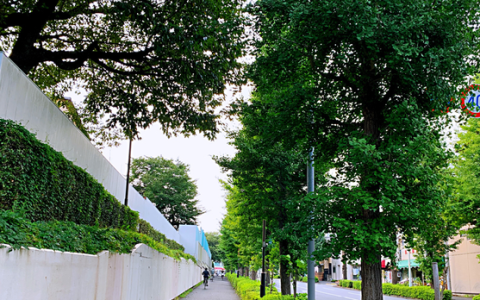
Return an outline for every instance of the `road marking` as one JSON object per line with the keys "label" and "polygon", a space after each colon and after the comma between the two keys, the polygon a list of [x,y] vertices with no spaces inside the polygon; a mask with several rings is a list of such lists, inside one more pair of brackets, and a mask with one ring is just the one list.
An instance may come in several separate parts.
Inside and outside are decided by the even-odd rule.
{"label": "road marking", "polygon": [[359,295],[359,293],[357,293],[347,292],[350,293],[348,294]]}
{"label": "road marking", "polygon": [[354,298],[346,297],[345,296],[342,298],[345,298],[353,300],[360,300],[358,298]]}
{"label": "road marking", "polygon": [[[316,291],[318,292],[330,295],[338,297],[343,297],[335,294],[333,294],[320,291]],[[355,299],[353,300],[357,300],[359,299]]]}

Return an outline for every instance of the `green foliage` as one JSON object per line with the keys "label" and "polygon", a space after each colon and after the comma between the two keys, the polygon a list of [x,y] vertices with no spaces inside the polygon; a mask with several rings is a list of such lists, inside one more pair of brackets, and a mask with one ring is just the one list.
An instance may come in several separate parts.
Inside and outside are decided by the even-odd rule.
{"label": "green foliage", "polygon": [[168,160],[161,157],[156,157],[152,158],[146,157],[134,159],[131,166],[131,174],[130,179],[135,189],[142,195],[154,203],[157,208],[174,227],[178,230],[179,225],[192,225],[196,224],[197,217],[205,212],[198,207],[198,200],[194,200],[197,195],[197,187],[194,181],[188,176],[189,166],[179,161]]}
{"label": "green foliage", "polygon": [[104,250],[117,253],[130,253],[136,244],[143,243],[160,252],[178,260],[181,258],[189,259],[196,262],[194,257],[179,250],[171,249],[165,244],[157,241],[146,235],[131,231],[125,231],[120,229],[108,228],[100,228],[96,226],[81,225],[68,221],[64,221],[32,222],[22,216],[18,213],[6,210],[0,210],[0,244],[8,244],[14,249],[18,249],[21,247],[33,247],[38,248],[81,253],[96,254]]}
{"label": "green foliage", "polygon": [[205,236],[207,240],[209,248],[211,253],[212,258],[211,256],[212,261],[217,262],[223,261],[222,260],[222,253],[219,248],[220,236],[221,235],[217,232],[205,232]]}
{"label": "green foliage", "polygon": [[459,140],[455,146],[458,156],[454,161],[454,167],[455,193],[449,204],[449,209],[447,217],[455,224],[460,227],[470,225],[466,231],[468,237],[472,239],[476,244],[480,245],[480,198],[478,197],[480,190],[480,120],[471,118],[466,126],[461,126],[465,132],[458,134]]}
{"label": "green foliage", "polygon": [[[267,293],[262,299],[260,296],[260,282],[252,280],[246,277],[241,277],[237,278],[235,274],[226,273],[227,279],[228,279],[239,296],[241,300],[294,300],[293,295],[283,295],[279,294],[275,289],[269,294]],[[307,294],[298,294],[296,300],[307,300]]]}
{"label": "green foliage", "polygon": [[[304,277],[302,277],[301,281],[304,282],[308,282],[308,277],[306,276]],[[319,280],[316,276],[315,278],[315,282],[319,282]]]}
{"label": "green foliage", "polygon": [[[386,295],[393,295],[411,298],[426,300],[435,300],[435,294],[434,290],[430,287],[424,286],[415,286],[411,287],[395,284],[385,283],[382,285],[383,289],[383,293]],[[452,300],[452,292],[449,290],[445,290],[443,294],[443,300]]]}
{"label": "green foliage", "polygon": [[475,296],[471,299],[474,300],[480,300],[480,295],[476,295],[478,296]]}
{"label": "green foliage", "polygon": [[[303,245],[316,235],[304,235],[310,231],[297,230],[297,224],[300,219],[304,219],[306,210],[299,210],[294,204],[305,195],[306,178],[304,170],[306,163],[305,155],[299,151],[286,149],[283,145],[258,135],[259,128],[263,122],[268,122],[266,116],[248,107],[244,107],[235,112],[243,124],[243,128],[238,132],[230,132],[229,136],[232,140],[232,145],[238,150],[234,157],[215,157],[216,162],[221,166],[223,171],[229,173],[229,182],[224,184],[227,193],[227,213],[222,224],[222,239],[225,238],[225,249],[230,257],[237,257],[240,264],[259,267],[262,235],[261,228],[262,221],[266,220],[267,236],[270,242],[267,254],[273,265],[280,266],[281,282],[288,282],[288,274],[298,275],[303,273],[302,268],[306,265],[301,261],[306,261],[306,249]],[[282,294],[290,294],[290,284],[281,284]],[[226,248],[227,238],[230,246]]]}
{"label": "green foliage", "polygon": [[36,137],[21,126],[11,121],[0,119],[0,209],[7,209],[24,212],[25,217],[33,221],[43,221],[56,220],[65,221],[94,226],[120,228],[127,230],[135,230],[138,220],[138,213],[123,205],[103,188],[103,186],[84,170],[76,166],[59,152],[36,139]]}
{"label": "green foliage", "polygon": [[177,297],[179,298],[186,298],[196,287],[200,286],[203,282],[203,279],[202,281],[198,283],[193,287],[184,292]]}
{"label": "green foliage", "polygon": [[[434,290],[430,287],[424,286],[417,286],[409,287],[407,283],[407,285],[384,283],[382,286],[384,295],[392,295],[404,297],[409,298],[421,299],[426,300],[434,300],[435,298]],[[361,291],[361,281],[339,280],[341,287],[347,287],[356,289]],[[449,290],[445,290],[443,294],[443,300],[452,300],[452,292]]]}
{"label": "green foliage", "polygon": [[[222,93],[228,84],[242,83],[242,65],[237,59],[242,56],[245,43],[244,28],[243,1],[236,0],[186,1],[127,0],[119,1],[99,1],[94,4],[89,0],[48,1],[0,1],[0,48],[9,53],[11,58],[44,92],[61,96],[73,87],[84,88],[88,93],[86,101],[89,110],[96,114],[106,113],[109,119],[107,128],[114,128],[117,124],[136,135],[139,128],[145,128],[158,121],[163,131],[168,134],[177,133],[194,134],[197,130],[212,138],[217,131],[218,115],[214,112],[223,99]],[[33,19],[39,21],[34,24],[28,21]]]}
{"label": "green foliage", "polygon": [[348,288],[353,288],[354,281],[350,280],[339,280],[340,286]]}
{"label": "green foliage", "polygon": [[[347,0],[288,0],[282,1],[264,0],[255,2],[251,8],[258,37],[255,44],[256,58],[248,73],[257,88],[253,101],[239,104],[266,118],[258,124],[258,138],[276,142],[285,148],[307,153],[314,146],[315,167],[324,179],[317,182],[315,194],[296,201],[292,199],[289,204],[299,212],[313,212],[313,219],[306,216],[295,225],[295,233],[314,232],[330,232],[332,237],[328,243],[315,253],[318,259],[327,256],[335,256],[344,251],[343,259],[350,261],[361,259],[364,264],[380,264],[381,257],[395,257],[397,232],[403,232],[410,243],[416,234],[431,230],[430,222],[443,212],[448,195],[442,186],[444,180],[439,171],[448,167],[448,160],[451,156],[441,139],[442,128],[450,122],[450,114],[443,114],[448,101],[469,74],[477,68],[476,61],[470,58],[479,56],[478,33],[474,28],[480,8],[477,1],[471,0],[433,2],[428,0],[412,1],[384,1],[378,2]],[[380,268],[372,268],[363,273],[365,279],[378,280],[365,286],[367,294],[380,296]]]}
{"label": "green foliage", "polygon": [[168,248],[176,250],[185,251],[184,247],[176,242],[176,241],[168,239],[165,235],[161,233],[156,230],[146,221],[142,219],[139,219],[138,226],[138,232],[142,234],[146,235],[150,237],[154,240],[161,243],[165,244]]}

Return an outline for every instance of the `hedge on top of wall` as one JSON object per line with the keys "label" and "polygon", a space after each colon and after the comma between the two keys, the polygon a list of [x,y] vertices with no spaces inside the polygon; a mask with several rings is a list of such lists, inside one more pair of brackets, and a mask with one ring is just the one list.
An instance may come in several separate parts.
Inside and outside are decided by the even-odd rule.
{"label": "hedge on top of wall", "polygon": [[139,219],[138,226],[138,232],[146,235],[150,237],[156,241],[164,244],[169,248],[171,249],[185,251],[185,248],[181,245],[176,242],[176,241],[168,239],[165,235],[161,233],[156,230],[146,221],[142,219]]}
{"label": "hedge on top of wall", "polygon": [[19,211],[23,213],[25,217],[33,221],[47,221],[52,220],[71,221],[77,224],[91,225],[103,227],[121,228],[127,230],[135,230],[138,222],[138,213],[123,205],[89,174],[85,171],[68,160],[60,153],[48,145],[41,142],[31,133],[23,127],[12,121],[0,119],[0,209]]}

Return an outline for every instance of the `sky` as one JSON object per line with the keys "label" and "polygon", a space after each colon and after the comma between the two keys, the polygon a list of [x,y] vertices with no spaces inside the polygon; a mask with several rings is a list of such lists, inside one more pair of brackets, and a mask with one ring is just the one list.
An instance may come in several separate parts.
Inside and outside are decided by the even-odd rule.
{"label": "sky", "polygon": [[[161,156],[166,159],[179,160],[189,165],[190,169],[189,176],[197,182],[199,206],[207,212],[198,217],[198,224],[205,232],[219,232],[220,224],[226,211],[225,206],[225,199],[226,193],[218,180],[227,180],[227,176],[213,160],[212,156],[235,156],[235,149],[228,144],[225,132],[220,133],[215,140],[210,141],[202,135],[192,136],[188,138],[181,136],[168,138],[161,132],[159,124],[157,123],[147,129],[140,131],[141,140],[135,140],[132,144],[132,158]],[[102,149],[102,153],[121,174],[126,176],[128,155],[128,141],[122,141],[120,146]],[[242,97],[247,100],[250,96],[251,88],[242,86],[242,91],[234,97]],[[83,96],[72,93],[64,95],[72,98],[75,103],[82,101]],[[227,91],[225,104],[231,102],[234,98],[231,91]],[[238,129],[238,122],[228,122],[228,130]]]}

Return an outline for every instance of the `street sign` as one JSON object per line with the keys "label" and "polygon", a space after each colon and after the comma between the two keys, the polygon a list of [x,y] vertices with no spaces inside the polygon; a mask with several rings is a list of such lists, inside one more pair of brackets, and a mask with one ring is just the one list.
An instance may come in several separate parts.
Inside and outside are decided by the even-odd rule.
{"label": "street sign", "polygon": [[473,117],[478,118],[480,117],[480,85],[474,84],[465,89],[466,90],[462,92],[461,105],[462,110],[469,114]]}

